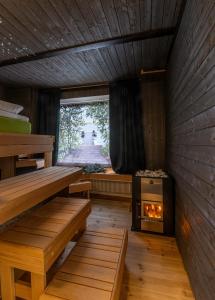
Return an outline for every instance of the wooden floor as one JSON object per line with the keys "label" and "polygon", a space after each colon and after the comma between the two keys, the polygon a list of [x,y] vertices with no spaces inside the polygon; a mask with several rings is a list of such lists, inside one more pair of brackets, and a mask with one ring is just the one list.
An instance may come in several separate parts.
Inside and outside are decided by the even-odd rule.
{"label": "wooden floor", "polygon": [[175,238],[170,238],[154,235],[132,232],[130,231],[131,223],[131,214],[129,211],[129,204],[124,202],[105,200],[92,200],[92,205],[93,209],[88,221],[88,225],[98,226],[125,227],[129,229],[129,238],[125,273],[121,300],[189,300],[194,299],[190,286],[188,278],[186,273],[179,253],[176,244]]}

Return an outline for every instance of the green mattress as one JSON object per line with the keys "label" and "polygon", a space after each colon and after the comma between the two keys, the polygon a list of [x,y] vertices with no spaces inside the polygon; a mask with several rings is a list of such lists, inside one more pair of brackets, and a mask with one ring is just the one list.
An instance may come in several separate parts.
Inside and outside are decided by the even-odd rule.
{"label": "green mattress", "polygon": [[0,116],[0,132],[13,133],[20,133],[27,134],[31,133],[31,123],[22,120],[9,118]]}

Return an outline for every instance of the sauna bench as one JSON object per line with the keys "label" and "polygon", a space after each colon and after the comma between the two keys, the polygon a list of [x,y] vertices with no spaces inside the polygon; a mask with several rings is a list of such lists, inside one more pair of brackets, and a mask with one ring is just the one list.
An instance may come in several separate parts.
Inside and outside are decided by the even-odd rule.
{"label": "sauna bench", "polygon": [[[91,210],[90,201],[86,199],[68,198],[63,198],[57,197],[46,204],[40,207],[34,209],[27,215],[5,230],[0,236],[0,268],[1,286],[2,300],[15,300],[15,297],[37,300],[46,287],[46,273],[60,255],[68,243],[77,233],[85,228],[86,220]],[[31,284],[14,280],[14,269],[31,272]]]}
{"label": "sauna bench", "polygon": [[0,161],[1,179],[3,179],[15,176],[17,156],[22,155],[36,154],[43,153],[44,157],[44,168],[52,166],[52,155],[54,140],[55,140],[54,136],[44,135],[28,134],[6,133],[0,133]]}
{"label": "sauna bench", "polygon": [[41,202],[60,191],[68,187],[70,183],[77,180],[81,174],[81,168],[55,167],[50,167],[45,169],[44,169],[6,179],[0,181],[0,225],[13,218],[30,208]]}
{"label": "sauna bench", "polygon": [[120,296],[127,245],[127,230],[116,228],[96,228],[92,229],[88,228],[79,240],[76,246],[72,250],[66,261],[54,276],[52,280],[48,285],[40,300],[82,300],[86,299],[91,300],[118,300]]}

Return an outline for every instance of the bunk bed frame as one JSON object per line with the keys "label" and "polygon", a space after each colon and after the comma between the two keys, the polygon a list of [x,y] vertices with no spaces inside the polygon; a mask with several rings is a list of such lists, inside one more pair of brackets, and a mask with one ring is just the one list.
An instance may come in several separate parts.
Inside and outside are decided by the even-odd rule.
{"label": "bunk bed frame", "polygon": [[27,134],[0,133],[0,158],[1,180],[15,175],[16,161],[18,155],[27,154],[25,155],[44,153],[44,160],[45,160],[44,164],[45,168],[52,166],[52,155],[54,139],[54,136],[43,135]]}

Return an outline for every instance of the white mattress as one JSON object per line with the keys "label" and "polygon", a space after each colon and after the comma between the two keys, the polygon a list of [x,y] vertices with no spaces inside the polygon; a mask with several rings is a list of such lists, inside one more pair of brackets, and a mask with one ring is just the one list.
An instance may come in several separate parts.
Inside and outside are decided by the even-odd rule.
{"label": "white mattress", "polygon": [[16,104],[12,103],[2,100],[0,100],[0,110],[6,111],[10,113],[18,114],[19,113],[24,109],[23,106]]}
{"label": "white mattress", "polygon": [[13,113],[8,112],[0,109],[0,116],[5,117],[16,119],[18,119],[28,122],[29,120],[29,118],[28,117]]}

